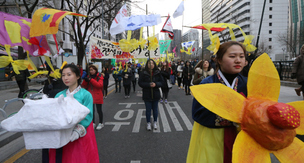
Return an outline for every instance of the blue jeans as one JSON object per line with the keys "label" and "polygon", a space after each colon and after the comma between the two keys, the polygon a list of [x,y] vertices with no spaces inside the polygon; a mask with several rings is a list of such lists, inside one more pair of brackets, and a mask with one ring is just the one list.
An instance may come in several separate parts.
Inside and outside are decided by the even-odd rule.
{"label": "blue jeans", "polygon": [[170,75],[170,80],[172,85],[175,85],[175,75]]}
{"label": "blue jeans", "polygon": [[151,122],[151,110],[153,110],[153,114],[154,122],[158,121],[157,120],[158,114],[158,100],[154,100],[156,101],[143,101],[145,102],[146,110],[146,117],[147,123]]}

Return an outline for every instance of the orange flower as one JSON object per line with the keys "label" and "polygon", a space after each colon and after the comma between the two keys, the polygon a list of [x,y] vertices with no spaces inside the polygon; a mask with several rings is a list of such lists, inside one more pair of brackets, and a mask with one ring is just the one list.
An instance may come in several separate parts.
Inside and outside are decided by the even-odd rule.
{"label": "orange flower", "polygon": [[286,104],[278,103],[280,88],[280,79],[276,69],[268,55],[265,53],[254,62],[249,72],[247,87],[248,93],[247,98],[227,87],[221,84],[207,84],[192,86],[191,90],[196,100],[209,110],[222,117],[231,121],[241,124],[241,130],[236,139],[233,148],[232,162],[258,162],[269,163],[271,162],[269,153],[273,153],[278,158],[280,162],[302,162],[304,159],[304,143],[294,136],[297,134],[304,135],[304,101],[291,102]]}

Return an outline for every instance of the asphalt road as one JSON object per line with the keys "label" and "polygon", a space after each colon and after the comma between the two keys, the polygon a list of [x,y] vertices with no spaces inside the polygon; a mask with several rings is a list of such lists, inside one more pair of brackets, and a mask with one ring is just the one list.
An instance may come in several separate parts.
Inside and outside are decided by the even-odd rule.
{"label": "asphalt road", "polygon": [[[176,86],[169,92],[168,104],[159,103],[159,109],[158,130],[146,131],[145,108],[143,101],[141,98],[142,93],[140,88],[137,86],[136,91],[131,93],[131,97],[125,100],[123,91],[120,93],[116,93],[113,87],[109,89],[109,95],[104,101],[103,107],[104,121],[105,127],[100,130],[95,130],[96,137],[100,162],[113,163],[119,163],[123,162],[128,163],[144,163],[167,162],[185,162],[191,135],[193,121],[191,115],[192,96],[186,96],[183,90],[178,90]],[[17,163],[24,163],[28,162],[35,163],[41,162],[41,150],[31,150],[15,161]],[[97,115],[95,120],[98,120]]]}
{"label": "asphalt road", "polygon": [[[178,90],[176,85],[169,92],[168,104],[159,104],[159,111],[158,130],[148,131],[146,129],[145,114],[145,107],[141,98],[142,91],[139,87],[136,88],[136,92],[131,91],[131,98],[125,100],[123,91],[120,93],[116,93],[113,87],[110,88],[108,97],[104,99],[103,110],[105,127],[100,130],[95,130],[96,137],[100,162],[109,163],[148,163],[171,162],[182,163],[186,162],[186,158],[190,139],[193,121],[191,115],[192,96],[186,96],[183,90]],[[41,162],[41,150],[22,150],[19,153],[11,157],[10,161],[18,163],[37,163]],[[302,97],[296,96],[292,87],[287,87],[281,86],[281,92],[279,102],[288,102],[302,100]],[[8,90],[4,93],[0,94],[1,100],[4,97],[10,98],[15,90]],[[272,163],[278,163],[278,162],[272,154]],[[24,143],[22,136],[18,142],[18,144]],[[95,120],[98,120],[97,115]]]}

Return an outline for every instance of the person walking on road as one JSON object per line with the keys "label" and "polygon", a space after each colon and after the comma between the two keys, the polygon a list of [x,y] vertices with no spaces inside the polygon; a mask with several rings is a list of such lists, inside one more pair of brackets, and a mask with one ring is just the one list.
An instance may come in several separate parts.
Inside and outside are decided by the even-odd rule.
{"label": "person walking on road", "polygon": [[[166,61],[164,62],[163,63],[163,64],[161,68],[161,74],[165,81],[168,80],[170,80],[171,68],[169,66],[167,61]],[[163,96],[160,101],[161,103],[163,102],[167,104],[167,100],[169,91],[169,88],[167,82],[165,82],[165,83],[161,88],[163,95]]]}
{"label": "person walking on road", "polygon": [[19,89],[18,99],[19,98],[23,98],[23,95],[26,90],[28,90],[27,79],[30,83],[31,81],[31,80],[27,78],[30,76],[29,70],[28,72],[28,69],[24,69],[26,70],[19,70],[19,74],[16,74],[15,71],[11,71],[13,72],[9,75],[9,79],[11,79],[12,76],[15,76],[15,79],[18,85]]}
{"label": "person walking on road", "polygon": [[109,77],[108,68],[103,67],[105,68],[102,69],[102,73],[104,77],[103,82],[103,94],[104,98],[107,98],[108,91]]}
{"label": "person walking on road", "polygon": [[214,74],[214,70],[209,63],[208,60],[202,60],[200,61],[199,61],[197,65],[196,65],[194,69],[195,69],[195,72],[193,80],[193,85],[197,85],[205,78]]}
{"label": "person walking on road", "polygon": [[164,80],[154,60],[150,59],[146,62],[145,69],[140,74],[138,83],[139,85],[142,89],[143,94],[142,98],[144,101],[146,109],[146,113],[147,129],[149,132],[151,129],[151,109],[153,112],[153,118],[154,120],[153,127],[155,131],[157,128],[158,108],[158,102],[161,98],[160,89],[164,84]]}
{"label": "person walking on road", "polygon": [[[115,93],[119,92],[118,91],[118,89],[120,94],[121,90],[121,86],[122,74],[122,70],[118,69],[120,68],[115,68],[117,69],[113,71],[113,77],[115,81],[115,89],[116,89]],[[118,88],[119,86],[119,90]]]}
{"label": "person walking on road", "polygon": [[136,79],[137,70],[138,69],[136,69],[134,64],[131,64],[132,79],[133,92],[134,91],[135,92],[137,77]]}
{"label": "person walking on road", "polygon": [[182,74],[184,67],[184,63],[182,60],[179,65],[177,67],[177,75],[178,89],[181,89],[181,85],[183,77],[182,75],[184,74]]}
{"label": "person walking on road", "polygon": [[[187,163],[198,162],[214,162],[218,163],[223,162],[232,162],[232,149],[234,141],[237,135],[237,131],[236,126],[232,122],[225,119],[208,110],[208,108],[206,108],[195,99],[194,98],[192,108],[192,116],[195,122],[193,127],[187,159]],[[241,43],[234,41],[230,41],[225,43],[221,44],[217,53],[217,64],[218,72],[211,76],[202,80],[200,84],[215,83],[221,83],[243,95],[247,97],[247,78],[239,74],[246,65],[246,51],[245,47]]]}
{"label": "person walking on road", "polygon": [[130,98],[131,83],[132,81],[132,70],[130,66],[131,66],[131,65],[130,61],[127,66],[126,64],[126,66],[122,73],[123,79],[123,84],[125,91],[125,98]]}
{"label": "person walking on road", "polygon": [[189,61],[186,61],[185,66],[182,73],[183,73],[183,80],[185,92],[186,95],[191,95],[190,92],[190,87],[193,73],[193,69]]}
{"label": "person walking on road", "polygon": [[80,72],[76,65],[69,64],[64,66],[62,70],[62,80],[68,88],[58,93],[54,98],[58,98],[62,94],[65,98],[68,94],[72,94],[75,99],[81,104],[88,108],[90,112],[80,123],[76,125],[72,133],[70,138],[70,142],[61,148],[57,149],[50,149],[49,154],[49,160],[45,161],[48,162],[79,163],[86,162],[95,163],[99,163],[99,156],[98,151],[95,134],[93,128],[92,120],[93,116],[93,99],[91,93],[84,89],[80,87],[81,81],[81,77]]}
{"label": "person walking on road", "polygon": [[175,85],[176,79],[175,81],[176,77],[176,67],[177,69],[175,62],[176,61],[172,61],[171,66],[172,74],[170,76],[170,80],[172,85]]}
{"label": "person walking on road", "polygon": [[296,78],[299,85],[301,85],[301,87],[300,88],[296,88],[295,90],[297,95],[300,96],[301,96],[301,92],[302,92],[303,98],[304,101],[304,45],[301,47],[300,54],[295,60],[293,64],[292,74],[292,78]]}
{"label": "person walking on road", "polygon": [[99,130],[104,127],[103,120],[102,103],[103,105],[103,91],[102,93],[103,85],[103,81],[104,77],[98,72],[98,68],[94,65],[93,64],[88,67],[89,69],[89,74],[84,80],[81,86],[86,89],[92,94],[93,98],[94,107],[93,112],[94,113],[93,120],[93,127],[95,128],[95,109],[96,107],[99,117],[99,122],[97,127],[96,128],[98,130]]}

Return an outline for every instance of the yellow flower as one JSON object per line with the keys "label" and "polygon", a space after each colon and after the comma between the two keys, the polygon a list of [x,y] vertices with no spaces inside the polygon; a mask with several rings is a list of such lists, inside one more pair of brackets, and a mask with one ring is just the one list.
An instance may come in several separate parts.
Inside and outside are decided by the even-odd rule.
{"label": "yellow flower", "polygon": [[159,44],[157,38],[154,36],[148,38],[149,42],[148,50],[154,51],[154,49],[155,51],[157,47],[158,49]]}
{"label": "yellow flower", "polygon": [[[277,157],[280,162],[303,162],[304,158],[304,145],[302,141],[295,137],[296,134],[304,135],[304,101],[291,102],[286,104],[277,102],[280,90],[280,79],[277,71],[275,67],[267,54],[265,53],[254,62],[249,72],[247,87],[248,93],[247,98],[227,87],[221,84],[205,84],[190,87],[192,92],[197,101],[209,110],[222,117],[231,121],[241,124],[241,130],[236,139],[233,148],[232,162],[253,162],[270,163],[271,161],[269,153],[273,153]],[[278,112],[277,119],[272,119],[275,115],[270,112],[271,108],[277,109],[277,106],[285,106],[278,108],[283,110],[283,112],[297,116],[292,123],[290,120],[289,123],[296,124],[300,127],[294,126],[295,129],[279,126],[280,121],[288,121],[280,116],[284,113]]]}

